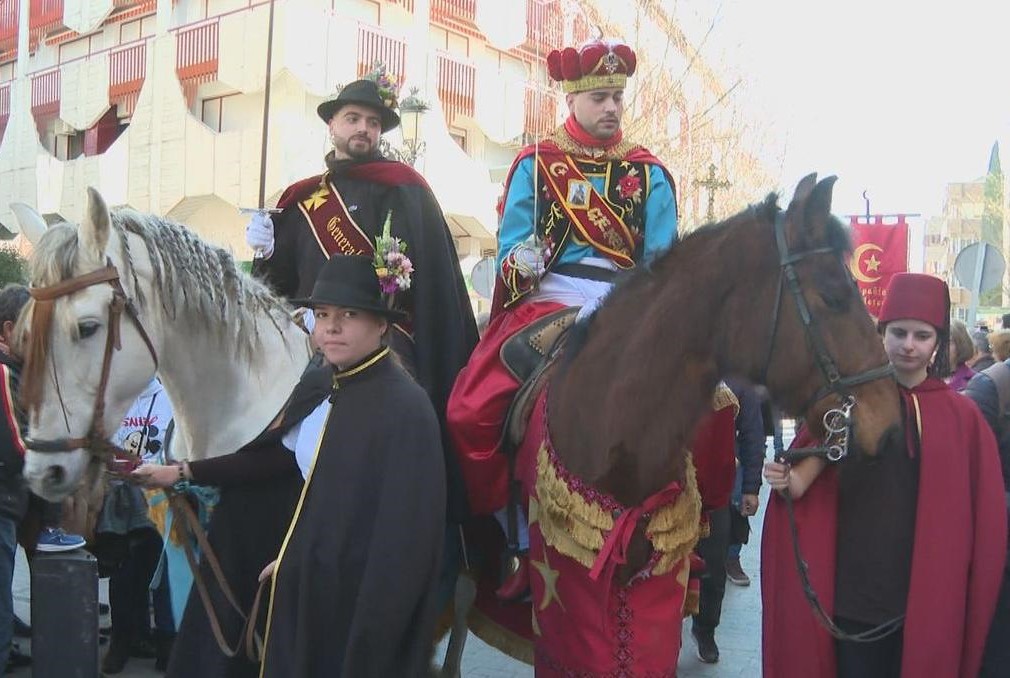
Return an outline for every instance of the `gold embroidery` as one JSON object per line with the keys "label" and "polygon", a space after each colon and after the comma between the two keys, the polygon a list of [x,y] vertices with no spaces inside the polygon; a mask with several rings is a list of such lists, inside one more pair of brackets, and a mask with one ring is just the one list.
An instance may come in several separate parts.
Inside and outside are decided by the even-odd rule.
{"label": "gold embroidery", "polygon": [[327,186],[322,186],[310,195],[309,198],[304,201],[303,204],[308,210],[313,211],[325,203],[329,193]]}

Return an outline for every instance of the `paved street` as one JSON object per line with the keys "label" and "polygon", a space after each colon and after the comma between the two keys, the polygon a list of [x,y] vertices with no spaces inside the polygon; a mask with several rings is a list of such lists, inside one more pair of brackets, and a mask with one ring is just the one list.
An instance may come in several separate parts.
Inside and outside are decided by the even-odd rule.
{"label": "paved street", "polygon": [[[744,547],[741,558],[744,570],[751,576],[752,586],[743,588],[727,583],[721,623],[716,632],[716,639],[721,651],[720,663],[706,666],[697,659],[694,643],[689,631],[691,623],[685,622],[678,676],[682,678],[723,678],[754,677],[760,675],[760,627],[759,554],[760,532],[768,490],[766,485],[761,492],[762,504],[758,516],[751,521],[753,531],[750,544]],[[468,639],[463,660],[463,677],[468,678],[525,678],[533,676],[532,668],[497,652],[472,635]],[[19,551],[14,583],[15,609],[22,619],[30,620],[30,589],[26,564],[23,553]],[[120,674],[124,678],[152,678],[163,675],[153,670],[153,660],[131,659],[125,671]],[[100,599],[107,603],[107,581],[100,581]],[[29,677],[30,671],[23,669],[11,675]],[[107,616],[101,620],[105,627],[109,622]],[[786,431],[787,444],[792,432]]]}

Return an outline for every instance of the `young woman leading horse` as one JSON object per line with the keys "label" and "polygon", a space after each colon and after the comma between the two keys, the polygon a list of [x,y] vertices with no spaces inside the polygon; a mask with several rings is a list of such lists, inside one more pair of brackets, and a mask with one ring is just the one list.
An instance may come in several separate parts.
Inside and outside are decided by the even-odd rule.
{"label": "young woman leading horse", "polygon": [[830,211],[833,177],[818,183],[814,174],[801,181],[786,212],[779,210],[774,196],[725,222],[698,229],[652,263],[617,286],[587,325],[576,328],[537,406],[517,458],[517,474],[523,481],[530,501],[530,551],[535,659],[538,675],[675,675],[680,642],[680,621],[689,566],[687,558],[698,536],[699,499],[687,446],[696,425],[708,409],[719,376],[735,374],[766,385],[787,412],[804,415],[814,429],[823,430],[822,419],[830,409],[842,422],[835,443],[871,454],[901,434],[898,392],[887,359],[846,265],[848,237]]}

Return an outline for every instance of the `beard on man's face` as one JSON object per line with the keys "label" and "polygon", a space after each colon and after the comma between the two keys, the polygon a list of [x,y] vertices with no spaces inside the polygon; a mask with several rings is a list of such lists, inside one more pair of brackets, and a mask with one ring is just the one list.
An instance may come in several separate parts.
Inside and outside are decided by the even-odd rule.
{"label": "beard on man's face", "polygon": [[377,145],[372,143],[371,139],[364,135],[356,135],[349,138],[344,138],[333,135],[332,140],[335,148],[341,153],[351,158],[361,158],[370,156],[375,153]]}

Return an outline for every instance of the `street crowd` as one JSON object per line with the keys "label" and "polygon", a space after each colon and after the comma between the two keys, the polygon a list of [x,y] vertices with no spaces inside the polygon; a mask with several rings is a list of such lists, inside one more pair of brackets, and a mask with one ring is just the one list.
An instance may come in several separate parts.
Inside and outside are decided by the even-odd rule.
{"label": "street crowd", "polygon": [[[506,359],[510,340],[561,323],[586,326],[623,271],[645,267],[679,242],[675,180],[660,160],[623,133],[624,89],[638,64],[630,46],[603,39],[550,53],[547,70],[564,92],[570,116],[551,136],[521,150],[508,174],[501,203],[493,307],[478,330],[450,231],[429,185],[412,167],[380,156],[379,137],[399,125],[395,79],[382,71],[349,84],[317,107],[334,143],[322,173],[289,186],[274,209],[254,213],[245,232],[255,256],[251,272],[296,308],[317,352],[274,425],[241,450],[199,460],[175,460],[171,453],[172,403],[158,378],[146,385],[112,442],[136,455],[136,468],[109,483],[97,522],[81,537],[61,529],[60,507],[31,496],[19,476],[29,418],[18,403],[19,353],[14,331],[31,290],[15,284],[0,290],[0,393],[4,407],[0,439],[0,665],[12,669],[26,661],[14,648],[15,621],[10,592],[17,541],[33,554],[89,547],[98,556],[101,575],[110,577],[111,630],[101,669],[111,675],[144,657],[176,677],[405,677],[429,675],[436,627],[473,555],[464,529],[476,516],[486,516],[506,547],[505,567],[478,606],[529,605],[530,590],[550,591],[558,574],[530,548],[546,510],[516,493],[502,441],[511,404],[524,382]],[[697,460],[702,519],[690,527],[692,548],[661,574],[680,588],[699,660],[718,664],[717,631],[727,584],[751,585],[740,561],[763,480],[773,488],[762,543],[763,667],[768,678],[972,677],[1010,676],[1010,599],[1006,566],[1010,452],[1010,316],[1002,332],[969,331],[951,317],[949,290],[939,278],[909,272],[894,276],[877,322],[902,402],[903,436],[874,456],[854,452],[836,465],[818,457],[782,463],[782,413],[761,387],[725,374],[723,388],[733,414],[722,425],[728,462],[714,471]],[[262,595],[259,656],[227,656],[214,640],[213,619],[196,593],[181,548],[167,537],[164,489],[184,493],[197,510],[243,608]],[[640,656],[607,649],[624,634],[646,635],[650,623],[621,602],[648,574],[606,590],[596,630],[552,648],[536,641],[560,632],[533,627],[537,676],[644,676]],[[276,490],[274,524],[252,523],[242,509],[246,488]],[[797,539],[833,633],[816,621],[793,556]],[[588,482],[558,473],[587,516],[606,501]],[[716,501],[704,490],[714,472],[729,490]],[[793,447],[818,443],[802,425]],[[619,512],[600,511],[603,523],[616,532]],[[776,459],[765,463],[765,438],[774,439]],[[629,527],[643,531],[654,506]],[[658,675],[675,676],[676,660]]]}

